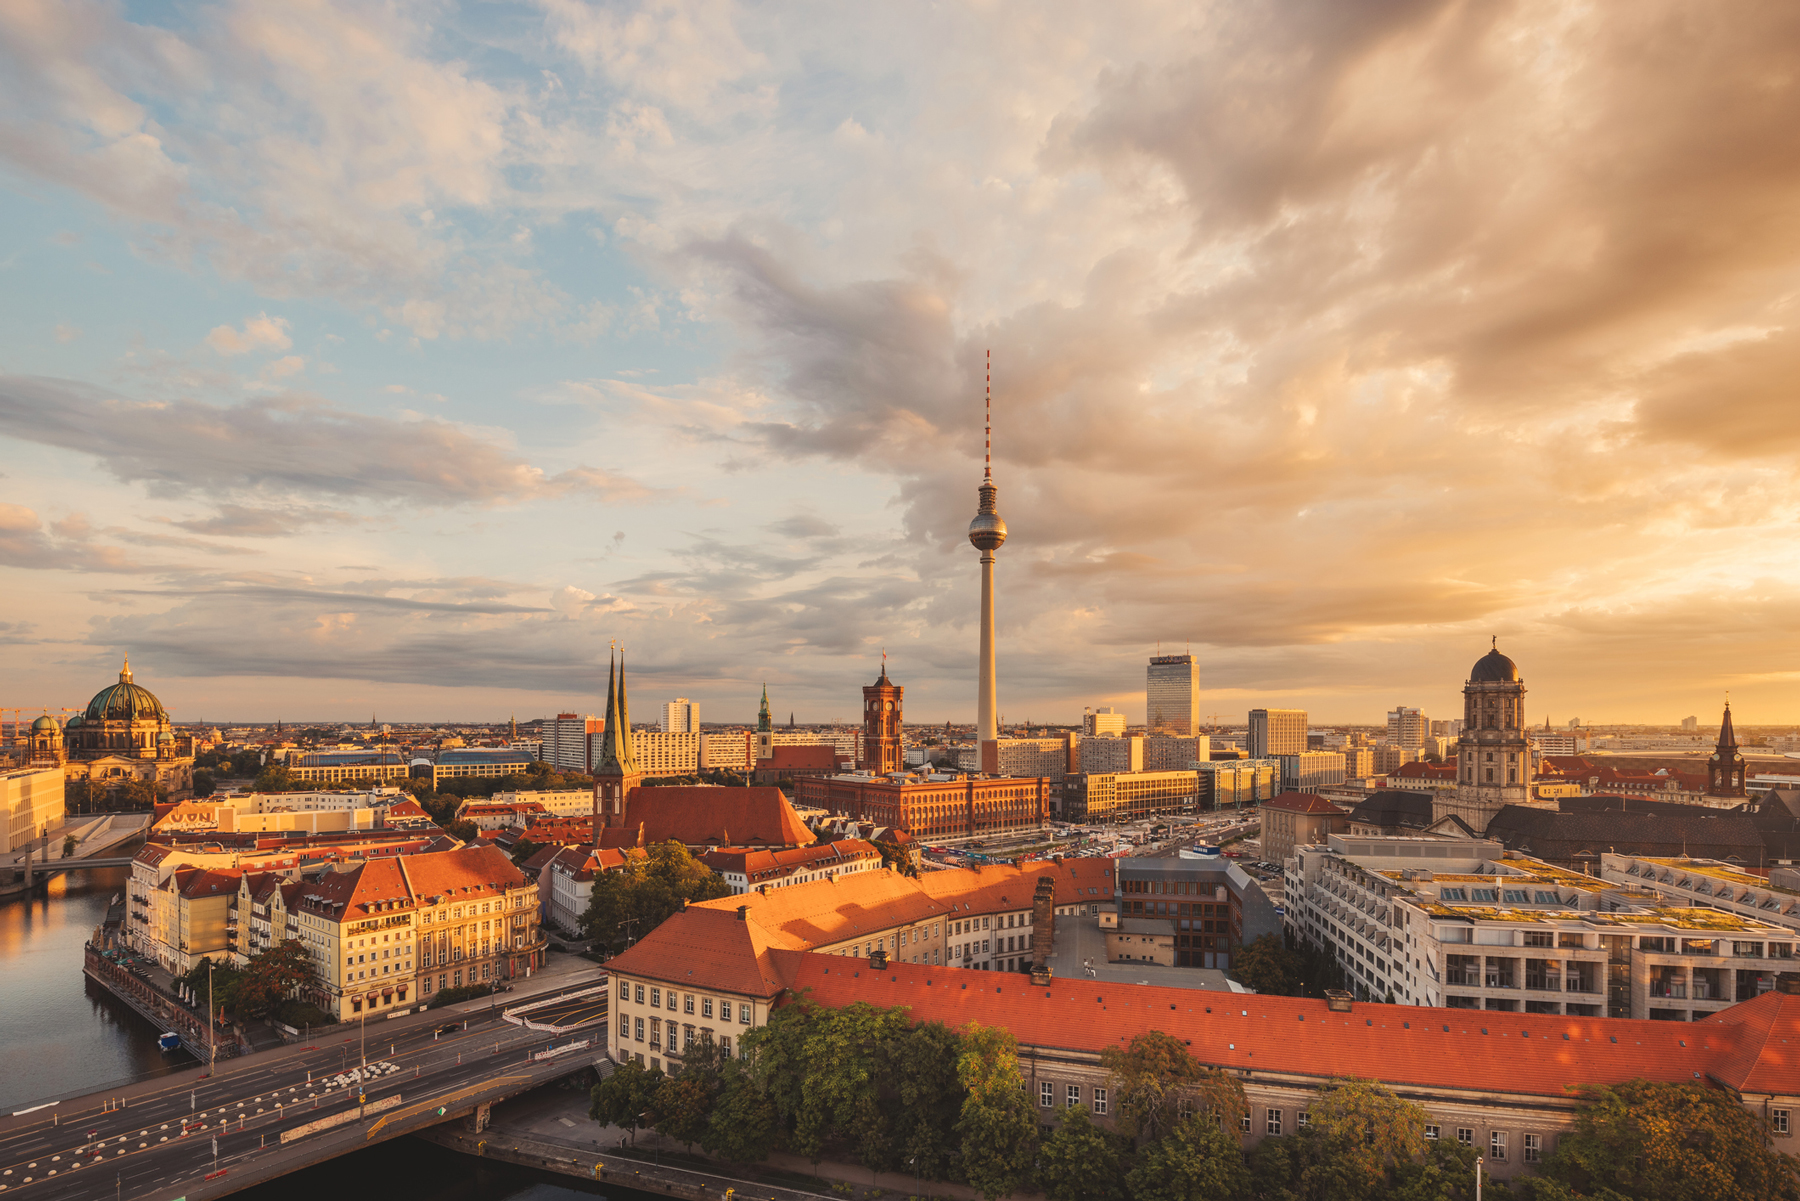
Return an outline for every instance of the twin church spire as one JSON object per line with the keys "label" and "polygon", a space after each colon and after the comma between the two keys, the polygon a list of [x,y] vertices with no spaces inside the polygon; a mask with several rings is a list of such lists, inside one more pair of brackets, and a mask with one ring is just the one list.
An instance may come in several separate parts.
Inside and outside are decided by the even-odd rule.
{"label": "twin church spire", "polygon": [[595,766],[595,774],[640,774],[632,742],[625,673],[622,653],[615,660],[609,653],[609,674],[601,756]]}

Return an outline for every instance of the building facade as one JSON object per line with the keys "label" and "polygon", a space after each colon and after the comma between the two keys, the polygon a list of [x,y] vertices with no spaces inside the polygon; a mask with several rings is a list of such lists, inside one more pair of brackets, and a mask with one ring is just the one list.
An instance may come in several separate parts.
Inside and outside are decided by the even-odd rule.
{"label": "building facade", "polygon": [[1305,710],[1283,709],[1254,709],[1248,713],[1247,748],[1250,757],[1261,759],[1284,755],[1300,754],[1307,750],[1307,715]]}
{"label": "building facade", "polygon": [[1189,989],[1062,979],[1022,988],[1017,977],[895,961],[889,952],[858,961],[779,946],[733,912],[692,907],[610,962],[613,986],[608,1055],[667,1069],[689,1046],[712,1042],[735,1054],[745,1032],[766,1024],[772,1011],[802,994],[820,1006],[904,1008],[912,1021],[959,1026],[973,1020],[1010,1030],[1018,1042],[1018,1084],[1045,1125],[1064,1107],[1085,1104],[1103,1128],[1116,1121],[1117,1086],[1101,1063],[1101,1053],[1149,1029],[1162,1030],[1189,1046],[1200,1063],[1233,1073],[1245,1089],[1248,1110],[1237,1117],[1236,1134],[1245,1148],[1301,1131],[1323,1088],[1346,1076],[1377,1080],[1425,1107],[1427,1139],[1453,1140],[1481,1151],[1489,1175],[1504,1180],[1531,1173],[1573,1126],[1577,1102],[1567,1082],[1621,1083],[1638,1075],[1672,1084],[1714,1079],[1767,1121],[1778,1137],[1789,1131],[1800,1090],[1783,1047],[1800,1035],[1800,976],[1784,978],[1777,991],[1710,1018],[1706,1028],[1519,1014],[1502,1029],[1462,1012],[1304,998],[1239,996],[1227,1004],[1201,1004]]}
{"label": "building facade", "polygon": [[589,772],[591,768],[590,736],[600,732],[602,724],[600,719],[594,715],[579,715],[571,712],[558,714],[543,721],[541,735],[543,759],[559,771]]}
{"label": "building facade", "polygon": [[0,771],[0,852],[10,852],[24,848],[48,828],[61,825],[65,815],[65,773],[59,765],[45,767],[24,767]]}
{"label": "building facade", "polygon": [[402,756],[394,752],[376,751],[334,751],[296,755],[288,765],[289,778],[294,782],[316,785],[361,784],[376,785],[408,779],[411,767]]}
{"label": "building facade", "polygon": [[155,695],[135,682],[127,659],[122,666],[117,683],[98,691],[81,714],[71,718],[61,731],[65,757],[64,770],[69,778],[85,778],[103,786],[131,779],[142,780],[178,791],[192,787],[193,739],[176,732],[166,710]]}
{"label": "building facade", "polygon": [[1286,792],[1263,802],[1259,807],[1261,817],[1260,838],[1264,860],[1279,864],[1292,855],[1295,847],[1321,842],[1331,833],[1349,833],[1350,817],[1344,810],[1315,794],[1306,792]]}
{"label": "building facade", "polygon": [[1297,754],[1276,756],[1281,776],[1281,786],[1284,791],[1315,793],[1322,787],[1344,783],[1347,775],[1345,757],[1336,751],[1307,751]]}
{"label": "building facade", "polygon": [[634,753],[640,770],[645,777],[661,777],[696,774],[700,768],[700,733],[676,733],[639,730],[631,734]]}
{"label": "building facade", "polygon": [[1524,710],[1525,687],[1515,663],[1495,648],[1476,662],[1464,687],[1465,704],[1464,727],[1458,742],[1458,788],[1438,792],[1434,813],[1439,818],[1454,814],[1477,834],[1484,833],[1493,817],[1506,805],[1524,803],[1530,798],[1531,769]]}
{"label": "building facade", "polygon": [[662,708],[661,731],[666,734],[689,734],[698,735],[700,731],[699,704],[685,697],[678,697],[673,701],[665,702]]}
{"label": "building facade", "polygon": [[1078,747],[1078,767],[1081,772],[1100,773],[1141,772],[1146,769],[1144,754],[1145,739],[1140,736],[1105,735],[1081,738]]}
{"label": "building facade", "polygon": [[1191,738],[1199,732],[1200,722],[1199,684],[1197,662],[1191,654],[1152,656],[1146,670],[1146,729],[1149,733]]}
{"label": "building facade", "polygon": [[1079,823],[1105,823],[1131,821],[1155,815],[1194,812],[1199,806],[1201,772],[1195,770],[1184,771],[1078,772],[1065,777],[1062,804],[1064,820]]}
{"label": "building facade", "polygon": [[1199,808],[1203,810],[1247,807],[1255,805],[1280,793],[1280,773],[1276,763],[1263,759],[1238,759],[1234,760],[1215,760],[1200,764],[1198,768]]}
{"label": "building facade", "polygon": [[1125,714],[1109,706],[1084,709],[1082,732],[1085,737],[1098,737],[1123,735],[1127,727],[1127,718]]}
{"label": "building facade", "polygon": [[1421,749],[1431,735],[1430,722],[1422,710],[1414,707],[1398,706],[1387,713],[1387,741],[1396,745]]}
{"label": "building facade", "polygon": [[1498,843],[1477,839],[1332,837],[1325,846],[1300,847],[1288,862],[1287,920],[1299,937],[1333,952],[1361,996],[1407,1004],[1498,1012],[1694,1022],[1771,990],[1779,973],[1794,969],[1795,930],[1736,913],[1668,904],[1653,890],[1614,883],[1502,850]]}
{"label": "building facade", "polygon": [[808,847],[785,849],[724,848],[711,850],[700,856],[701,861],[724,880],[734,895],[769,888],[782,888],[839,879],[847,875],[880,869],[883,863],[881,852],[871,844],[859,839],[844,839]]}
{"label": "building facade", "polygon": [[1191,737],[1169,736],[1151,736],[1143,740],[1143,770],[1151,771],[1172,770],[1196,770],[1199,764],[1210,761],[1210,736],[1199,735]]}
{"label": "building facade", "polygon": [[795,779],[795,803],[845,814],[858,821],[896,828],[913,837],[929,841],[975,839],[1042,828],[1049,818],[1049,780],[1042,778],[987,778],[970,775],[920,775],[877,777],[864,774],[839,774],[829,777]]}
{"label": "building facade", "polygon": [[1131,857],[1117,860],[1117,889],[1119,925],[1138,939],[1151,935],[1168,948],[1169,958],[1154,960],[1172,966],[1229,969],[1237,949],[1263,935],[1281,935],[1282,917],[1257,882],[1235,864],[1223,861]]}

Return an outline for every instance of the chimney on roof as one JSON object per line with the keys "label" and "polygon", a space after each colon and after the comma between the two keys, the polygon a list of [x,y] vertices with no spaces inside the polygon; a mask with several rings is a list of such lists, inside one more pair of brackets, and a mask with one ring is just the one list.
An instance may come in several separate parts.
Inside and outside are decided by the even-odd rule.
{"label": "chimney on roof", "polygon": [[1776,991],[1783,994],[1794,995],[1800,995],[1800,972],[1782,972],[1777,974],[1776,983]]}
{"label": "chimney on roof", "polygon": [[749,907],[746,905],[739,905],[736,910],[737,918],[740,922],[747,920],[747,912]]}
{"label": "chimney on roof", "polygon": [[1048,985],[1052,976],[1046,960],[1053,949],[1055,905],[1055,882],[1049,874],[1038,876],[1033,899],[1033,923],[1031,980],[1036,985]]}
{"label": "chimney on roof", "polygon": [[1353,994],[1347,991],[1333,989],[1325,992],[1329,1012],[1351,1012],[1353,1000]]}
{"label": "chimney on roof", "polygon": [[888,965],[888,957],[885,948],[876,948],[869,958],[869,964],[873,970],[885,970]]}

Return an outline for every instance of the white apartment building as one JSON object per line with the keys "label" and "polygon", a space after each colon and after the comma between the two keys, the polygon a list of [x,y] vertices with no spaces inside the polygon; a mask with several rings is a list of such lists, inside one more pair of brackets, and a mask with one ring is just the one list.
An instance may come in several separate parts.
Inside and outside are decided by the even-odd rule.
{"label": "white apartment building", "polygon": [[[709,770],[724,769],[741,772],[753,770],[758,756],[758,732],[751,730],[701,734],[703,765]],[[853,765],[860,766],[863,759],[862,734],[855,730],[827,730],[821,731],[777,730],[766,733],[769,747],[827,745],[833,747],[838,757]],[[638,740],[644,735],[634,735],[634,746],[639,745]]]}
{"label": "white apartment building", "polygon": [[1199,732],[1199,687],[1197,662],[1191,654],[1153,656],[1149,661],[1146,677],[1146,730],[1181,737],[1190,737]]}
{"label": "white apartment building", "polygon": [[590,772],[592,765],[590,736],[602,732],[605,721],[594,715],[578,715],[574,713],[559,713],[556,717],[544,719],[542,726],[542,745],[541,758],[560,771]]}
{"label": "white apartment building", "polygon": [[1431,723],[1420,708],[1398,706],[1387,713],[1387,740],[1396,745],[1408,747],[1422,747],[1431,733]]}
{"label": "white apartment building", "polygon": [[1246,749],[1252,758],[1270,758],[1281,755],[1295,755],[1307,751],[1307,711],[1292,709],[1255,709],[1249,711]]}
{"label": "white apartment building", "polygon": [[1084,773],[1119,773],[1140,772],[1145,770],[1144,749],[1145,739],[1140,736],[1106,735],[1080,738],[1078,750],[1080,771]]}
{"label": "white apartment building", "polygon": [[1097,737],[1109,735],[1122,735],[1126,728],[1126,714],[1109,706],[1084,709],[1082,733],[1088,737]]}
{"label": "white apartment building", "polygon": [[662,733],[700,734],[699,705],[684,697],[678,697],[674,700],[663,704],[662,709],[661,729]]}
{"label": "white apartment building", "polygon": [[[1071,749],[1071,736],[1038,738],[1003,738],[996,741],[997,766],[993,774],[1011,777],[1042,777],[1060,783],[1067,773]],[[913,765],[910,750],[907,764]],[[921,756],[920,765],[926,760]]]}
{"label": "white apartment building", "polygon": [[755,736],[753,732],[744,730],[726,732],[701,734],[702,766],[709,770],[729,770],[742,773],[751,770],[754,765]]}
{"label": "white apartment building", "polygon": [[556,816],[588,817],[593,813],[593,791],[589,789],[564,789],[560,790],[521,790],[495,792],[491,798],[491,803],[501,805],[514,805],[537,804],[550,814]]}
{"label": "white apartment building", "polygon": [[1693,1021],[1773,989],[1777,973],[1793,970],[1796,930],[1737,913],[1667,904],[1656,892],[1567,871],[1478,839],[1333,835],[1322,845],[1299,847],[1286,863],[1286,920],[1298,936],[1333,952],[1361,997],[1404,1004],[1510,1012]]}
{"label": "white apartment building", "polygon": [[1321,787],[1345,783],[1346,775],[1346,756],[1340,752],[1311,751],[1290,755],[1277,756],[1280,768],[1283,791],[1317,793]]}

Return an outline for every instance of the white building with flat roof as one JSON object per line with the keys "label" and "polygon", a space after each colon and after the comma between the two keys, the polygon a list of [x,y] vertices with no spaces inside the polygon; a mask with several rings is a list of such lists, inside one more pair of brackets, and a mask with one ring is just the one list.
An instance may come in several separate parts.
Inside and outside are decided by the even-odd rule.
{"label": "white building with flat roof", "polygon": [[665,702],[662,708],[661,732],[671,734],[700,734],[699,704],[684,697],[678,697],[673,701]]}

